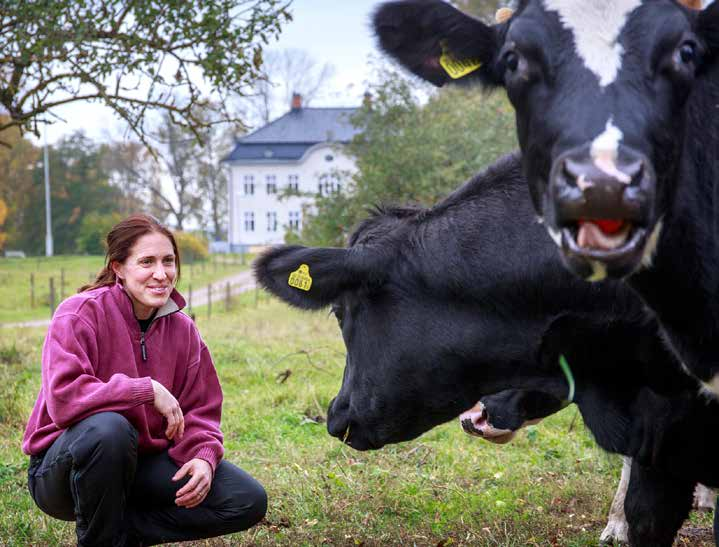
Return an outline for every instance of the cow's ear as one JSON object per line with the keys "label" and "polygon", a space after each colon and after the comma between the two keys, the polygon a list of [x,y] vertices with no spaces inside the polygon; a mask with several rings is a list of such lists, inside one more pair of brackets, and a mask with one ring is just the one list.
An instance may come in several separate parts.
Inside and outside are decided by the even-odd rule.
{"label": "cow's ear", "polygon": [[493,83],[491,66],[498,50],[499,40],[497,30],[468,15],[461,12],[442,0],[402,0],[385,3],[376,10],[373,17],[373,28],[382,49],[406,68],[423,79],[441,87],[448,81],[478,79],[487,85]]}
{"label": "cow's ear", "polygon": [[270,249],[258,257],[253,264],[255,277],[259,284],[274,295],[292,306],[304,309],[320,309],[337,300],[342,292],[350,290],[370,281],[374,281],[373,266],[364,258],[361,248],[311,248],[299,246],[278,246]]}

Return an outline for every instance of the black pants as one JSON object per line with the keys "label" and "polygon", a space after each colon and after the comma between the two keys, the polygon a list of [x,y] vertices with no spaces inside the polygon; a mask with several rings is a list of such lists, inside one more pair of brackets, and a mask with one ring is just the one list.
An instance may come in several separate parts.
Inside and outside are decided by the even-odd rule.
{"label": "black pants", "polygon": [[31,495],[38,507],[52,517],[76,522],[78,545],[119,546],[151,545],[165,542],[193,540],[228,534],[249,528],[265,517],[267,498],[263,487],[248,474],[223,459],[217,466],[210,491],[201,504],[191,509],[175,506],[175,493],[189,480],[189,476],[177,482],[170,480],[179,468],[165,452],[137,457],[137,432],[122,415],[106,411],[92,416],[68,428],[42,456],[32,456],[28,473],[28,484]]}

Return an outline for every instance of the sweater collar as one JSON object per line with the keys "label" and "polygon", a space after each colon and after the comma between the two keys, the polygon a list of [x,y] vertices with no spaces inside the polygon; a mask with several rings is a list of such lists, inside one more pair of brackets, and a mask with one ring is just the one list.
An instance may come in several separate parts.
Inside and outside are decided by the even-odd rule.
{"label": "sweater collar", "polygon": [[[135,316],[131,298],[121,283],[117,282],[110,290],[124,318],[130,325],[137,326],[137,319]],[[159,308],[153,321],[156,321],[162,317],[170,315],[179,311],[185,307],[186,301],[174,287],[169,298],[163,306]]]}

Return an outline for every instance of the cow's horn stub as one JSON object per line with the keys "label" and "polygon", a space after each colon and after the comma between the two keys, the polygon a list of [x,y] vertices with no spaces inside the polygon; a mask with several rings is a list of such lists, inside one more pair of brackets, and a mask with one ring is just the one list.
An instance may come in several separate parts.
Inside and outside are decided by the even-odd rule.
{"label": "cow's horn stub", "polygon": [[511,8],[503,7],[498,9],[495,15],[495,20],[497,24],[501,24],[505,22],[511,18],[514,12]]}
{"label": "cow's horn stub", "polygon": [[702,8],[702,4],[701,0],[679,0],[679,3],[690,9],[699,10],[703,9]]}

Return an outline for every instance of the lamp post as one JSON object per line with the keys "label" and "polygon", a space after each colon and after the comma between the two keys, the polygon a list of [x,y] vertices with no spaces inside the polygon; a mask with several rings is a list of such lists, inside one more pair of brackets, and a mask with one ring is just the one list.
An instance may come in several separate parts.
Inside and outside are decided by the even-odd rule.
{"label": "lamp post", "polygon": [[46,256],[50,257],[53,256],[53,240],[51,218],[51,197],[50,190],[49,167],[49,157],[47,141],[47,128],[46,126],[44,136],[44,173],[46,222]]}

